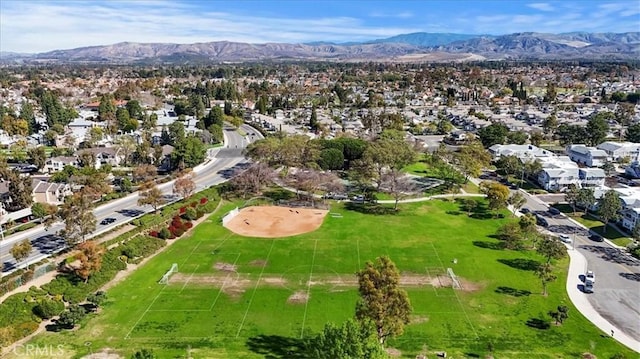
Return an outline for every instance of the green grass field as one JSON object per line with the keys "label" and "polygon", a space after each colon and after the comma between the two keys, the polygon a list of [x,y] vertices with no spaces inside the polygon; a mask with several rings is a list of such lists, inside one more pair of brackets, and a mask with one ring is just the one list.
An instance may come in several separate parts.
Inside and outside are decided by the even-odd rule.
{"label": "green grass field", "polygon": [[[221,226],[220,218],[235,205],[226,205],[196,229],[191,237],[181,239],[107,292],[109,299],[99,314],[91,315],[78,330],[38,335],[31,343],[41,345],[64,344],[66,357],[77,357],[109,347],[128,357],[137,350],[150,347],[161,358],[183,358],[189,353],[193,358],[295,358],[295,348],[302,336],[319,331],[326,322],[340,323],[353,315],[357,296],[354,273],[368,261],[387,254],[397,265],[405,277],[423,284],[406,286],[413,306],[413,321],[402,336],[389,342],[388,346],[399,349],[403,358],[414,358],[422,351],[447,351],[451,358],[484,358],[490,342],[498,358],[576,358],[586,351],[604,359],[620,351],[631,358],[631,353],[592,326],[571,304],[565,292],[566,259],[557,263],[558,280],[550,285],[548,297],[540,295],[542,287],[532,270],[541,259],[536,253],[498,250],[496,240],[490,237],[500,225],[512,219],[494,219],[490,216],[467,217],[454,202],[434,201],[403,205],[396,215],[373,215],[345,209],[341,204],[333,205],[331,212],[343,214],[340,219],[328,215],[319,231],[283,239],[244,238],[231,233]],[[446,280],[446,270],[450,266],[462,281],[463,290],[427,285],[424,281]],[[569,319],[561,326],[554,325],[546,313],[561,304],[569,306]],[[158,279],[176,262],[180,268],[168,285],[158,284]]]}

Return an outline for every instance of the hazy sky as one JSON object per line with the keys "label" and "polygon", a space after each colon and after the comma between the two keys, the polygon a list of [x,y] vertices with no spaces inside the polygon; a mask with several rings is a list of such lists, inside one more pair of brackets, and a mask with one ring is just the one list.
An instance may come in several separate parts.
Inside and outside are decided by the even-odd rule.
{"label": "hazy sky", "polygon": [[252,0],[220,1],[203,0],[197,1],[178,0],[168,1],[142,0],[112,1],[0,0],[0,51],[37,52],[86,46],[111,44],[123,41],[189,43],[226,40],[259,43],[265,42],[360,41],[420,31],[483,34],[501,34],[530,31],[555,33],[576,31],[599,32],[617,32],[640,31],[640,0],[609,1],[603,0],[553,1],[519,1],[515,0],[473,1],[454,0],[442,1],[419,0],[405,1],[363,1],[296,0],[284,1]]}

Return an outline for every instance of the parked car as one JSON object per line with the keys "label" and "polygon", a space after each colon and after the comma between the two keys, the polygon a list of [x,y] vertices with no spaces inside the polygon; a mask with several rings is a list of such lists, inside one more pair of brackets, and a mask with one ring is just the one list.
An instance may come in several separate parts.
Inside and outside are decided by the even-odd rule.
{"label": "parked car", "polygon": [[557,215],[561,214],[561,211],[558,209],[554,207],[549,207],[549,208],[548,212],[553,215]]}
{"label": "parked car", "polygon": [[589,237],[590,240],[597,242],[603,242],[603,237],[597,234],[591,234]]}
{"label": "parked car", "polygon": [[549,224],[548,224],[547,220],[539,215],[536,215],[536,221],[537,225],[539,225],[543,227],[548,227]]}
{"label": "parked car", "polygon": [[584,288],[584,292],[587,293],[594,293],[594,283],[590,281],[587,280],[585,283]]}
{"label": "parked car", "polygon": [[594,274],[593,270],[587,270],[585,276],[585,281],[592,281],[590,282],[595,283],[595,272]]}
{"label": "parked car", "polygon": [[572,241],[570,237],[568,235],[564,234],[560,234],[559,237],[560,241],[564,242],[565,243],[571,243]]}

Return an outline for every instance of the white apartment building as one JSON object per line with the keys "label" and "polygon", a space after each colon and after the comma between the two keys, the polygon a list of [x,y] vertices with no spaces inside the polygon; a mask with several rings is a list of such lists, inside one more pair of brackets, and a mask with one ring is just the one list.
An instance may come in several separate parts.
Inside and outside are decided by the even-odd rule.
{"label": "white apartment building", "polygon": [[584,145],[580,144],[572,145],[567,147],[566,152],[570,159],[575,162],[589,167],[602,167],[609,157],[605,151],[603,150],[592,147],[588,147]]}

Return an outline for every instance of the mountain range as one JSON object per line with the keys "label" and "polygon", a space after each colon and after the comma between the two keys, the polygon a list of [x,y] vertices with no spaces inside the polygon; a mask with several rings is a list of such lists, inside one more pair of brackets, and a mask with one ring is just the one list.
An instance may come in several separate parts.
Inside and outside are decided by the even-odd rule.
{"label": "mountain range", "polygon": [[521,60],[553,59],[558,60],[576,59],[593,60],[627,60],[640,58],[640,32],[618,33],[593,33],[579,32],[555,34],[529,32],[497,36],[443,33],[416,33],[399,35],[388,38],[358,43],[341,43],[319,42],[302,44],[280,43],[256,44],[222,41],[188,44],[150,43],[138,43],[126,42],[110,45],[85,47],[34,54],[0,53],[0,61],[18,63],[43,62],[149,63],[179,63],[286,60],[366,61],[371,60],[400,61],[441,61],[498,60],[504,59]]}

